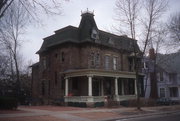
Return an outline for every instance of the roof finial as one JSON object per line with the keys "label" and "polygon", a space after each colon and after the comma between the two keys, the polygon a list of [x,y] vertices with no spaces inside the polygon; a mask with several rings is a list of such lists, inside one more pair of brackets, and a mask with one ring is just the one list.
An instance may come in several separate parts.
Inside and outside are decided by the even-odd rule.
{"label": "roof finial", "polygon": [[82,11],[81,9],[81,15],[86,14],[84,13],[89,13],[93,15],[94,15],[94,9],[93,11],[89,11],[88,7],[86,11]]}

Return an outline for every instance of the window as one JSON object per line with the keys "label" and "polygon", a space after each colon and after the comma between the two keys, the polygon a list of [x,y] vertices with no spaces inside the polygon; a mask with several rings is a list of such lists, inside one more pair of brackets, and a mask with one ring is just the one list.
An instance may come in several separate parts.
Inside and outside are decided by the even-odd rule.
{"label": "window", "polygon": [[105,69],[108,69],[106,70],[110,69],[110,65],[109,67],[110,61],[110,56],[106,55],[105,58]]}
{"label": "window", "polygon": [[48,95],[52,94],[50,93],[51,89],[50,79],[49,81],[48,79]]}
{"label": "window", "polygon": [[65,81],[63,77],[61,77],[61,89],[65,89]]}
{"label": "window", "polygon": [[132,58],[127,59],[129,60],[129,71],[131,71],[131,73],[134,69],[133,60]]}
{"label": "window", "polygon": [[170,90],[170,97],[178,97],[178,87],[173,87],[169,88]]}
{"label": "window", "polygon": [[101,54],[97,53],[92,52],[90,55],[90,66],[94,68],[95,68],[100,66],[100,55]]}
{"label": "window", "polygon": [[98,33],[96,29],[93,28],[92,30],[91,37],[93,39],[99,39]]}
{"label": "window", "polygon": [[97,53],[95,59],[96,67],[99,67],[100,63],[100,55],[101,54]]}
{"label": "window", "polygon": [[64,62],[65,60],[65,56],[64,52],[61,52],[61,61]]}
{"label": "window", "polygon": [[169,81],[172,82],[177,82],[177,74],[173,73],[170,73],[169,76]]}
{"label": "window", "polygon": [[160,81],[163,81],[163,72],[160,72]]}
{"label": "window", "polygon": [[116,70],[117,70],[117,57],[114,57],[113,60],[113,69]]}
{"label": "window", "polygon": [[47,66],[47,63],[45,57],[42,61],[42,69],[45,70]]}
{"label": "window", "polygon": [[42,86],[41,84],[42,88],[41,86],[42,90],[41,91],[43,92],[41,92],[43,96],[44,94],[45,96],[45,85],[43,80],[42,82]]}
{"label": "window", "polygon": [[95,55],[93,51],[90,56],[90,60],[91,66],[94,66],[95,64]]}
{"label": "window", "polygon": [[55,72],[54,75],[55,85],[57,85],[57,72]]}
{"label": "window", "polygon": [[157,81],[160,81],[160,73],[157,73]]}
{"label": "window", "polygon": [[165,97],[165,88],[160,88],[160,97]]}

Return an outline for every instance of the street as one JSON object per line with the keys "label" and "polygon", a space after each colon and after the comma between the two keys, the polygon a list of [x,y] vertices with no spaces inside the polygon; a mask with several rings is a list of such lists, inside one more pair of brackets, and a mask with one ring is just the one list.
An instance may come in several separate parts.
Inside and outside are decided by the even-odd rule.
{"label": "street", "polygon": [[135,118],[123,119],[117,119],[112,121],[180,121],[180,112],[178,113],[169,114],[157,115],[152,116],[140,117]]}

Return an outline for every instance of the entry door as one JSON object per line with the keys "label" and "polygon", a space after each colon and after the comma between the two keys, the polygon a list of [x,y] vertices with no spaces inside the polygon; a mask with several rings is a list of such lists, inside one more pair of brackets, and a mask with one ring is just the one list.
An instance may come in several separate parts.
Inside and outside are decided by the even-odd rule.
{"label": "entry door", "polygon": [[92,84],[92,88],[93,96],[99,96],[100,90],[100,81],[96,80],[93,80]]}
{"label": "entry door", "polygon": [[106,80],[105,84],[106,94],[107,95],[112,95],[111,91],[112,92],[111,90],[112,88],[111,89],[112,84],[111,86],[111,80]]}

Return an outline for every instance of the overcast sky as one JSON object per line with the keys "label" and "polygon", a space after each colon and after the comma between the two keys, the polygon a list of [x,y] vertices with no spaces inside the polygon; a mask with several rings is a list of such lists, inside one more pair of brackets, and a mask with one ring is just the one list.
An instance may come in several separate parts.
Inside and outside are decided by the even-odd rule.
{"label": "overcast sky", "polygon": [[[24,34],[26,42],[23,44],[22,49],[24,51],[21,51],[25,62],[32,60],[33,62],[37,62],[39,58],[37,54],[35,54],[40,48],[44,38],[53,34],[55,30],[57,30],[69,25],[75,26],[78,27],[81,17],[81,11],[89,10],[92,11],[94,10],[95,18],[96,23],[99,29],[104,30],[109,30],[113,24],[114,23],[113,16],[114,18],[114,13],[115,1],[117,0],[70,0],[70,2],[64,2],[62,6],[62,15],[44,17],[44,19],[42,19],[43,26],[39,26],[29,25],[25,34]],[[174,13],[180,11],[180,0],[169,0],[169,4],[168,13],[165,19],[171,14],[169,13]]]}

